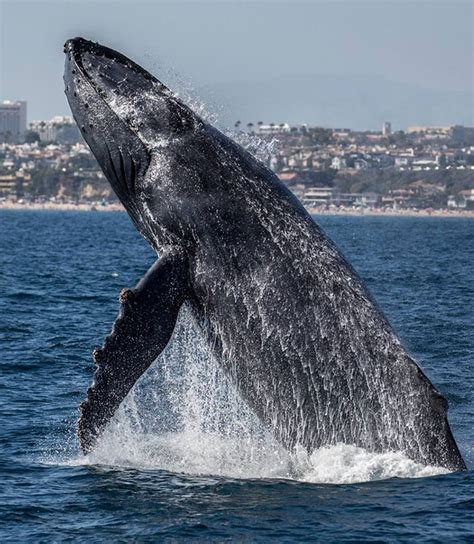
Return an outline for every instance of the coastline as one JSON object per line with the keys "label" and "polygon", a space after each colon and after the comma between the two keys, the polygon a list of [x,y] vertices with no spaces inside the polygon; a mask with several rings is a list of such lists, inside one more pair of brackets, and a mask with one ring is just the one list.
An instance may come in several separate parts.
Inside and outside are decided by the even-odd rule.
{"label": "coastline", "polygon": [[117,202],[105,205],[97,203],[63,203],[43,202],[45,203],[27,202],[21,203],[10,201],[0,202],[0,210],[39,210],[62,211],[91,211],[110,212],[125,211],[123,205]]}
{"label": "coastline", "polygon": [[[309,208],[308,211],[311,215],[345,216],[404,217],[439,217],[474,218],[474,210],[446,209],[437,210],[427,209],[388,209],[366,208],[355,209],[353,208],[335,208],[331,209],[321,208]],[[21,203],[10,201],[4,201],[0,203],[0,210],[38,210],[61,211],[87,211],[110,212],[121,212],[125,211],[123,205],[117,202],[105,205],[91,203],[91,204],[82,203],[78,204],[72,203],[55,203],[51,202],[37,203]]]}
{"label": "coastline", "polygon": [[469,218],[474,219],[474,210],[444,209],[437,210],[429,209],[388,209],[366,208],[357,209],[347,208],[342,208],[330,209],[310,208],[308,210],[311,215],[347,216],[370,217],[416,217],[461,218]]}

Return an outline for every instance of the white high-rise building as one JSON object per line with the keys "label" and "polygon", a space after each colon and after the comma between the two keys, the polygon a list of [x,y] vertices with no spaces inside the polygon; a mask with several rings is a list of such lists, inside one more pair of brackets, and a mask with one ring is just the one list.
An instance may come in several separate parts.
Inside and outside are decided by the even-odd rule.
{"label": "white high-rise building", "polygon": [[0,143],[7,142],[15,143],[23,140],[27,126],[27,101],[7,101],[0,102]]}
{"label": "white high-rise building", "polygon": [[386,136],[390,135],[392,131],[391,122],[385,121],[383,124],[382,130],[382,134],[385,136]]}

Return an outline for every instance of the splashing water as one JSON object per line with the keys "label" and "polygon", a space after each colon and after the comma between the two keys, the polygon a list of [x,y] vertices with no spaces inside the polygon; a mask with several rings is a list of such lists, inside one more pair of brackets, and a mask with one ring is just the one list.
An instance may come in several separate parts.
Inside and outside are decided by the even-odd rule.
{"label": "splashing water", "polygon": [[263,426],[234,389],[224,373],[213,359],[198,332],[189,311],[183,308],[172,340],[167,350],[140,380],[124,402],[101,438],[95,450],[87,456],[70,458],[64,462],[74,465],[85,464],[165,470],[180,473],[254,479],[261,478],[291,479],[315,483],[352,483],[396,477],[407,478],[429,476],[446,473],[446,469],[421,465],[396,452],[376,454],[354,446],[341,444],[322,448],[309,455],[303,448],[291,453],[285,450]]}
{"label": "splashing water", "polygon": [[202,100],[190,81],[184,82],[174,79],[178,82],[172,87],[180,90],[174,94],[178,97],[186,104],[200,117],[205,121],[215,126],[228,137],[233,140],[266,165],[276,150],[279,141],[275,138],[268,140],[261,139],[257,134],[229,128],[221,123],[218,111],[218,107],[215,103],[211,109],[208,104]]}
{"label": "splashing water", "polygon": [[276,149],[278,144],[278,141],[275,137],[270,140],[264,140],[255,134],[251,134],[241,131],[225,130],[225,134],[235,141],[260,161],[267,165],[272,155],[276,153]]}
{"label": "splashing water", "polygon": [[278,141],[275,137],[270,140],[265,140],[261,138],[256,134],[251,134],[241,130],[232,129],[222,123],[221,117],[224,107],[216,98],[210,97],[211,103],[209,103],[209,98],[205,101],[200,94],[191,78],[183,76],[171,67],[166,65],[163,61],[157,62],[153,55],[148,57],[152,73],[159,73],[164,75],[163,79],[168,87],[173,90],[173,94],[188,106],[200,117],[205,121],[215,126],[227,136],[239,144],[256,158],[264,163],[268,163],[271,157],[276,151]]}
{"label": "splashing water", "polygon": [[179,72],[171,66],[167,65],[165,59],[158,59],[154,53],[145,55],[149,65],[150,72],[154,74],[159,74],[159,78],[169,89],[173,89],[173,94],[192,109],[198,115],[206,122],[217,125],[219,122],[219,113],[223,106],[211,98],[211,104],[203,100],[198,91],[191,77],[190,77]]}

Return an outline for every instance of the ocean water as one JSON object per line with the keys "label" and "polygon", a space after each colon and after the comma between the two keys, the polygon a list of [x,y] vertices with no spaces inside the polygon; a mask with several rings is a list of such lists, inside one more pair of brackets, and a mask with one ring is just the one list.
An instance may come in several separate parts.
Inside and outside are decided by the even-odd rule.
{"label": "ocean water", "polygon": [[216,366],[183,311],[170,347],[136,386],[93,454],[83,457],[74,434],[78,408],[93,373],[91,350],[102,342],[117,314],[119,289],[133,285],[154,261],[154,255],[123,213],[106,213],[0,210],[0,542],[168,542],[178,541],[309,542],[474,542],[474,432],[473,305],[474,221],[454,218],[324,217],[316,218],[353,263],[419,364],[449,400],[451,426],[470,470],[450,475],[436,467],[423,467],[395,453],[377,455],[349,446],[340,445],[315,452],[310,458],[303,451],[288,455],[261,427]]}

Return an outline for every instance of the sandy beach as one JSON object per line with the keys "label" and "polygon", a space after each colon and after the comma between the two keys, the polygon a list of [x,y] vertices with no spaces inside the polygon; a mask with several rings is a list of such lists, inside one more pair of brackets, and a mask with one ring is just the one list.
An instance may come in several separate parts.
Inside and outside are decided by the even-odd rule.
{"label": "sandy beach", "polygon": [[332,215],[355,216],[383,216],[406,217],[453,217],[474,218],[474,210],[444,209],[435,210],[431,209],[392,209],[362,208],[358,209],[352,208],[337,208],[331,209],[311,208],[307,210],[313,215]]}
{"label": "sandy beach", "polygon": [[[309,208],[308,211],[313,215],[332,215],[355,216],[385,216],[408,217],[443,217],[474,218],[474,210],[450,209],[441,209],[437,210],[429,209],[407,209],[347,208],[340,207],[328,209],[324,208]],[[105,205],[94,203],[66,203],[44,202],[39,203],[7,201],[2,201],[0,204],[0,209],[17,210],[41,210],[64,211],[89,211],[112,212],[124,212],[123,206],[118,202]]]}
{"label": "sandy beach", "polygon": [[4,201],[0,203],[0,209],[19,210],[42,210],[65,211],[94,211],[109,212],[124,211],[123,206],[119,203],[110,203],[106,205],[103,205],[99,203],[66,203],[44,202],[24,202]]}

